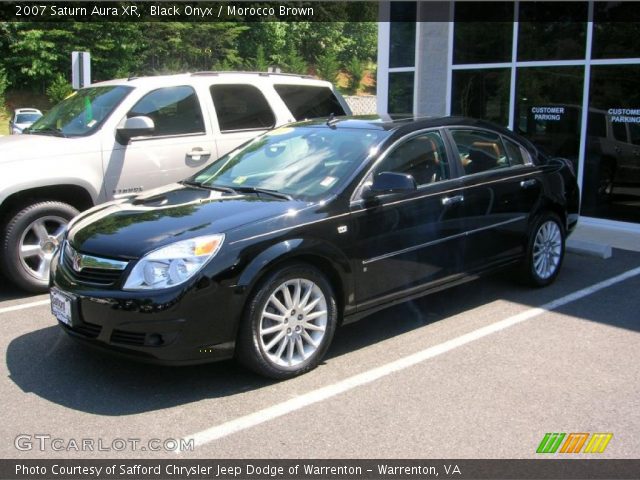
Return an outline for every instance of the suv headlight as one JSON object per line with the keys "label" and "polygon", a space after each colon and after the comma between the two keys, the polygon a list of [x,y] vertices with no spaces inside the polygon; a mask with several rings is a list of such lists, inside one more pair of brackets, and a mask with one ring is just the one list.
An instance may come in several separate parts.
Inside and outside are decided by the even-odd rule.
{"label": "suv headlight", "polygon": [[182,284],[194,275],[212,258],[217,254],[224,240],[224,233],[215,235],[203,236],[170,244],[147,254],[139,260],[129,275],[123,289],[128,290],[135,290],[158,289],[170,287]]}

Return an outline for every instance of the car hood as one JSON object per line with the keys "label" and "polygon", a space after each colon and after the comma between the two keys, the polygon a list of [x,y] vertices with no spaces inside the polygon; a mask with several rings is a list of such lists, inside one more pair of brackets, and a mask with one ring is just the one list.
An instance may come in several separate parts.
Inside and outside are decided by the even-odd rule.
{"label": "car hood", "polygon": [[75,219],[70,226],[67,238],[74,248],[84,253],[107,257],[132,259],[139,258],[151,251],[174,242],[204,235],[228,232],[244,225],[283,216],[292,210],[298,210],[305,207],[308,203],[292,200],[282,200],[274,197],[258,196],[254,194],[236,195],[194,187],[172,184],[128,199],[105,204]]}
{"label": "car hood", "polygon": [[22,135],[0,137],[0,163],[6,163],[36,159],[40,159],[44,156],[50,158],[53,156],[67,154],[71,151],[73,146],[73,153],[76,153],[75,148],[79,147],[88,150],[92,149],[97,150],[99,145],[95,139],[92,147],[80,138],[68,138],[45,135],[24,134]]}

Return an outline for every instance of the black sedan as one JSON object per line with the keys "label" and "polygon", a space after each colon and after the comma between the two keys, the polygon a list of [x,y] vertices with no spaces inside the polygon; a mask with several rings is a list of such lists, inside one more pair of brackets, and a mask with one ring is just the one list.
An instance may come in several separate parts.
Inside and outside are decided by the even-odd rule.
{"label": "black sedan", "polygon": [[563,260],[566,236],[575,227],[578,216],[579,194],[573,167],[567,160],[547,157],[527,140],[486,122],[461,118],[434,119],[358,117],[308,121],[276,129],[225,155],[189,180],[93,208],[73,220],[52,265],[51,309],[64,331],[79,341],[139,359],[171,364],[204,362],[234,357],[262,375],[283,379],[314,369],[325,355],[337,326],[363,317],[376,310],[463,282],[500,267],[515,266],[525,281],[534,286],[547,286],[557,277]]}

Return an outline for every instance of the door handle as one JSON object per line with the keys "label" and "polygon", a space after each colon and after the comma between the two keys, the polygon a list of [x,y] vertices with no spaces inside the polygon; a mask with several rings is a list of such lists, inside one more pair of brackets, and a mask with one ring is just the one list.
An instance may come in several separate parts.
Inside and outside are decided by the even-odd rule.
{"label": "door handle", "polygon": [[454,205],[452,204],[460,203],[464,202],[464,196],[462,195],[454,195],[456,196],[447,197],[443,197],[441,200],[442,205],[445,206]]}
{"label": "door handle", "polygon": [[533,179],[527,179],[529,180],[524,180],[520,182],[520,186],[523,188],[529,188],[534,186],[537,184],[537,180]]}
{"label": "door handle", "polygon": [[207,150],[205,150],[199,147],[196,147],[186,154],[187,156],[188,157],[195,161],[201,160],[201,157],[207,156],[211,156],[211,152]]}

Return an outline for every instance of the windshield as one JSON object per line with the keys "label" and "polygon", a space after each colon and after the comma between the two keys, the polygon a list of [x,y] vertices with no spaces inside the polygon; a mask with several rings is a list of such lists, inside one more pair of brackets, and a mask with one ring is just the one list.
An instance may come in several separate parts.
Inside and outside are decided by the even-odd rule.
{"label": "windshield", "polygon": [[295,197],[315,199],[333,190],[355,170],[388,133],[383,131],[331,128],[295,127],[284,127],[269,132],[246,145],[222,157],[191,179],[198,184],[213,187],[227,187],[244,191],[253,188],[275,191]]}
{"label": "windshield", "polygon": [[17,114],[16,117],[15,123],[21,124],[24,123],[33,123],[43,115],[36,113],[20,113],[22,114]]}
{"label": "windshield", "polygon": [[38,134],[57,134],[65,136],[80,136],[88,134],[97,128],[111,113],[133,88],[122,86],[106,86],[104,87],[92,87],[79,90],[59,103],[30,127],[27,133]]}

